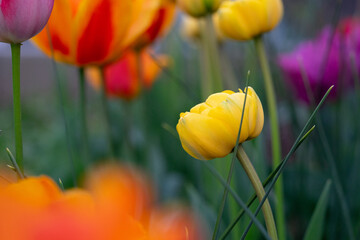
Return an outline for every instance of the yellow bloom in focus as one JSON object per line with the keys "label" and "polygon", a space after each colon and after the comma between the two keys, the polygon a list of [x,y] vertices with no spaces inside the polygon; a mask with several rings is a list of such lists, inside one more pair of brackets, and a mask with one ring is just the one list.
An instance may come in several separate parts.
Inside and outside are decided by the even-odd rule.
{"label": "yellow bloom in focus", "polygon": [[[189,112],[181,113],[180,118],[176,127],[184,150],[193,157],[198,159],[207,160],[224,157],[230,153],[235,146],[239,129],[245,97],[245,93],[240,90],[236,93],[228,90],[220,93],[216,93],[209,96],[206,101],[195,106]],[[264,121],[264,115],[262,105],[257,95],[250,86],[248,89],[246,103],[240,137],[240,143],[256,137],[261,133]]]}
{"label": "yellow bloom in focus", "polygon": [[185,12],[191,16],[196,17],[202,17],[208,15],[206,14],[211,14],[217,11],[219,7],[223,0],[177,0],[178,6]]}
{"label": "yellow bloom in focus", "polygon": [[225,1],[218,10],[221,30],[227,37],[239,40],[249,40],[263,33],[271,30],[276,27],[282,18],[283,14],[283,5],[281,0],[238,0],[234,1]]}

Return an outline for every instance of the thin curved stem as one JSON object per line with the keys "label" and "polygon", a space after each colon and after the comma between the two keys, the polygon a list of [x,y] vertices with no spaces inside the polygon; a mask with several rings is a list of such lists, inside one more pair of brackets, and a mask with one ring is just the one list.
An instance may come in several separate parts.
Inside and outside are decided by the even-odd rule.
{"label": "thin curved stem", "polygon": [[[263,187],[263,185],[258,176],[250,160],[244,150],[241,144],[240,145],[236,154],[236,155],[238,159],[245,171],[251,182],[254,189],[259,200],[259,202],[261,202],[265,195],[265,191]],[[273,215],[270,204],[268,200],[266,200],[263,205],[262,208],[263,213],[268,233],[273,240],[278,240],[276,227]]]}

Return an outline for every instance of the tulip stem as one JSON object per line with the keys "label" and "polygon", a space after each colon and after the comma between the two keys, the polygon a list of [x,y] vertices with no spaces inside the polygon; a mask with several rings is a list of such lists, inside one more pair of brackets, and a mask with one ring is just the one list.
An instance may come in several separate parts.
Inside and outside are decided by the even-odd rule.
{"label": "tulip stem", "polygon": [[223,90],[221,73],[220,68],[219,52],[218,50],[216,38],[212,19],[212,15],[207,15],[202,21],[201,28],[202,32],[201,36],[202,44],[202,61],[203,69],[202,92],[202,97],[205,98],[210,94],[214,92],[218,92]]}
{"label": "tulip stem", "polygon": [[80,120],[81,128],[82,148],[82,152],[83,162],[79,161],[79,165],[77,171],[78,175],[81,174],[84,169],[84,163],[88,161],[89,155],[89,141],[88,137],[87,118],[87,112],[86,107],[87,103],[86,90],[86,85],[84,72],[84,68],[80,67],[82,68],[79,68],[79,81],[80,87],[79,85],[80,108]]}
{"label": "tulip stem", "polygon": [[[278,121],[277,112],[275,93],[271,74],[269,65],[264,46],[263,40],[261,35],[254,39],[256,49],[262,70],[264,79],[270,120],[271,130],[272,147],[273,169],[280,164],[281,158],[281,154],[280,137]],[[285,222],[284,205],[283,186],[282,177],[279,177],[278,181],[275,187],[276,203],[276,217],[279,235],[280,240],[286,239],[286,231]]]}
{"label": "tulip stem", "polygon": [[111,121],[109,105],[108,100],[106,93],[106,81],[105,77],[104,68],[100,66],[102,84],[101,85],[101,98],[106,124],[105,123],[107,137],[110,151],[110,157],[115,157],[115,146],[114,141],[112,136],[111,125]]}
{"label": "tulip stem", "polygon": [[21,98],[20,91],[21,93],[20,78],[20,57],[21,43],[11,43],[12,62],[13,84],[13,105],[14,117],[15,139],[16,161],[23,175],[24,172],[23,163],[23,154],[22,131],[21,108]]}
{"label": "tulip stem", "polygon": [[[242,146],[242,144],[240,144],[237,151],[236,155],[238,159],[245,171],[251,182],[254,189],[259,200],[260,203],[263,198],[264,198],[265,192],[263,185],[258,176],[250,160],[244,150]],[[277,232],[273,215],[269,201],[266,199],[262,207],[262,209],[268,233],[273,240],[277,240],[278,239],[277,234]]]}
{"label": "tulip stem", "polygon": [[215,34],[215,31],[212,18],[212,15],[207,15],[205,19],[206,32],[205,39],[206,39],[208,43],[207,44],[209,55],[209,60],[208,58],[210,70],[208,71],[211,71],[211,75],[213,83],[214,90],[215,92],[219,92],[223,90],[221,73],[220,66],[219,54],[217,42]]}
{"label": "tulip stem", "polygon": [[[206,50],[205,44],[203,42],[200,47],[200,56],[199,61],[200,59],[201,73],[201,99],[204,100],[213,92],[213,88],[212,83],[210,80],[210,75],[208,69],[208,57],[209,59],[208,53]],[[202,42],[206,41],[203,38],[202,37]]]}

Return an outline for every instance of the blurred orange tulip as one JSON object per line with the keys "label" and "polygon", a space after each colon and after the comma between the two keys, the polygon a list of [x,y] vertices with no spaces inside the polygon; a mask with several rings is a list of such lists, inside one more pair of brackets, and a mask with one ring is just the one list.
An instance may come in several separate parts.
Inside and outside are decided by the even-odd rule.
{"label": "blurred orange tulip", "polygon": [[23,240],[64,240],[115,240],[119,239],[126,240],[204,240],[199,223],[189,211],[181,207],[174,209],[165,208],[158,210],[154,209],[152,192],[148,180],[135,170],[111,164],[93,170],[85,180],[85,189],[73,189],[62,192],[50,178],[44,176],[27,178],[16,183],[11,183],[0,189],[0,239]]}
{"label": "blurred orange tulip", "polygon": [[141,49],[148,45],[152,43],[159,37],[163,35],[168,31],[172,24],[174,20],[175,14],[176,13],[175,2],[171,0],[161,0],[161,3],[153,20],[149,27],[146,30],[136,41],[134,45],[135,50],[136,49]]}
{"label": "blurred orange tulip", "polygon": [[89,175],[85,182],[85,187],[93,196],[99,207],[103,208],[102,212],[108,211],[112,214],[116,213],[124,213],[138,219],[149,211],[151,205],[153,200],[152,192],[147,180],[142,175],[135,171],[127,168],[124,168],[114,164],[110,164],[94,169]]}
{"label": "blurred orange tulip", "polygon": [[37,221],[47,208],[55,201],[61,197],[61,191],[51,179],[42,175],[41,177],[31,177],[24,180],[20,180],[19,182],[9,184],[5,187],[0,189],[0,210],[1,214],[0,223],[0,239],[22,240],[25,239],[35,239],[30,236],[30,232],[32,228],[33,223]]}
{"label": "blurred orange tulip", "polygon": [[[36,45],[45,53],[50,56],[53,48],[55,60],[79,66],[94,65],[103,65],[113,61],[121,55],[125,49],[129,48],[150,25],[159,7],[160,0],[134,0],[130,1],[108,0],[55,0],[54,7],[52,13],[46,28],[35,37],[33,39]],[[51,38],[51,43],[49,40],[49,34]]]}
{"label": "blurred orange tulip", "polygon": [[[118,61],[104,67],[105,87],[107,94],[110,96],[122,98],[130,100],[137,96],[141,90],[141,86],[145,86],[146,88],[150,88],[155,80],[161,69],[159,65],[155,61],[145,49],[141,53],[142,72],[142,76],[144,83],[140,82],[138,65],[136,53],[133,51],[129,51]],[[99,89],[102,83],[101,78],[101,72],[97,67],[87,68],[87,78],[96,89]],[[161,66],[166,66],[168,62],[167,56],[158,56],[157,58]]]}
{"label": "blurred orange tulip", "polygon": [[202,226],[201,227],[200,222],[196,217],[196,216],[187,209],[181,206],[173,206],[159,209],[153,211],[150,221],[149,228],[149,240],[186,240],[205,239],[205,235]]}

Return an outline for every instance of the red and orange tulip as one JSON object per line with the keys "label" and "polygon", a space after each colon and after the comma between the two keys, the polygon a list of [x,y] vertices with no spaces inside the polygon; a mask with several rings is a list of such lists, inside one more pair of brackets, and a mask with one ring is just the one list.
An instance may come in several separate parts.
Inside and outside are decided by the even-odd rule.
{"label": "red and orange tulip", "polygon": [[[159,7],[160,0],[135,0],[129,1],[107,0],[55,0],[53,11],[46,28],[33,39],[36,45],[44,52],[50,56],[53,48],[55,60],[79,66],[94,65],[103,65],[113,61],[121,55],[125,49],[129,48],[138,38],[149,27],[153,20]],[[51,41],[47,37],[50,33]]]}
{"label": "red and orange tulip", "polygon": [[[143,87],[150,88],[155,80],[161,69],[160,67],[149,54],[146,50],[141,52],[142,75],[143,84],[140,79],[136,53],[133,51],[128,51],[121,59],[114,63],[104,67],[105,87],[108,96],[123,98],[130,100],[137,96],[141,90],[142,85]],[[98,89],[102,85],[100,70],[94,67],[87,69],[88,78],[93,86]],[[159,56],[158,58],[162,67],[168,63],[166,56]]]}

